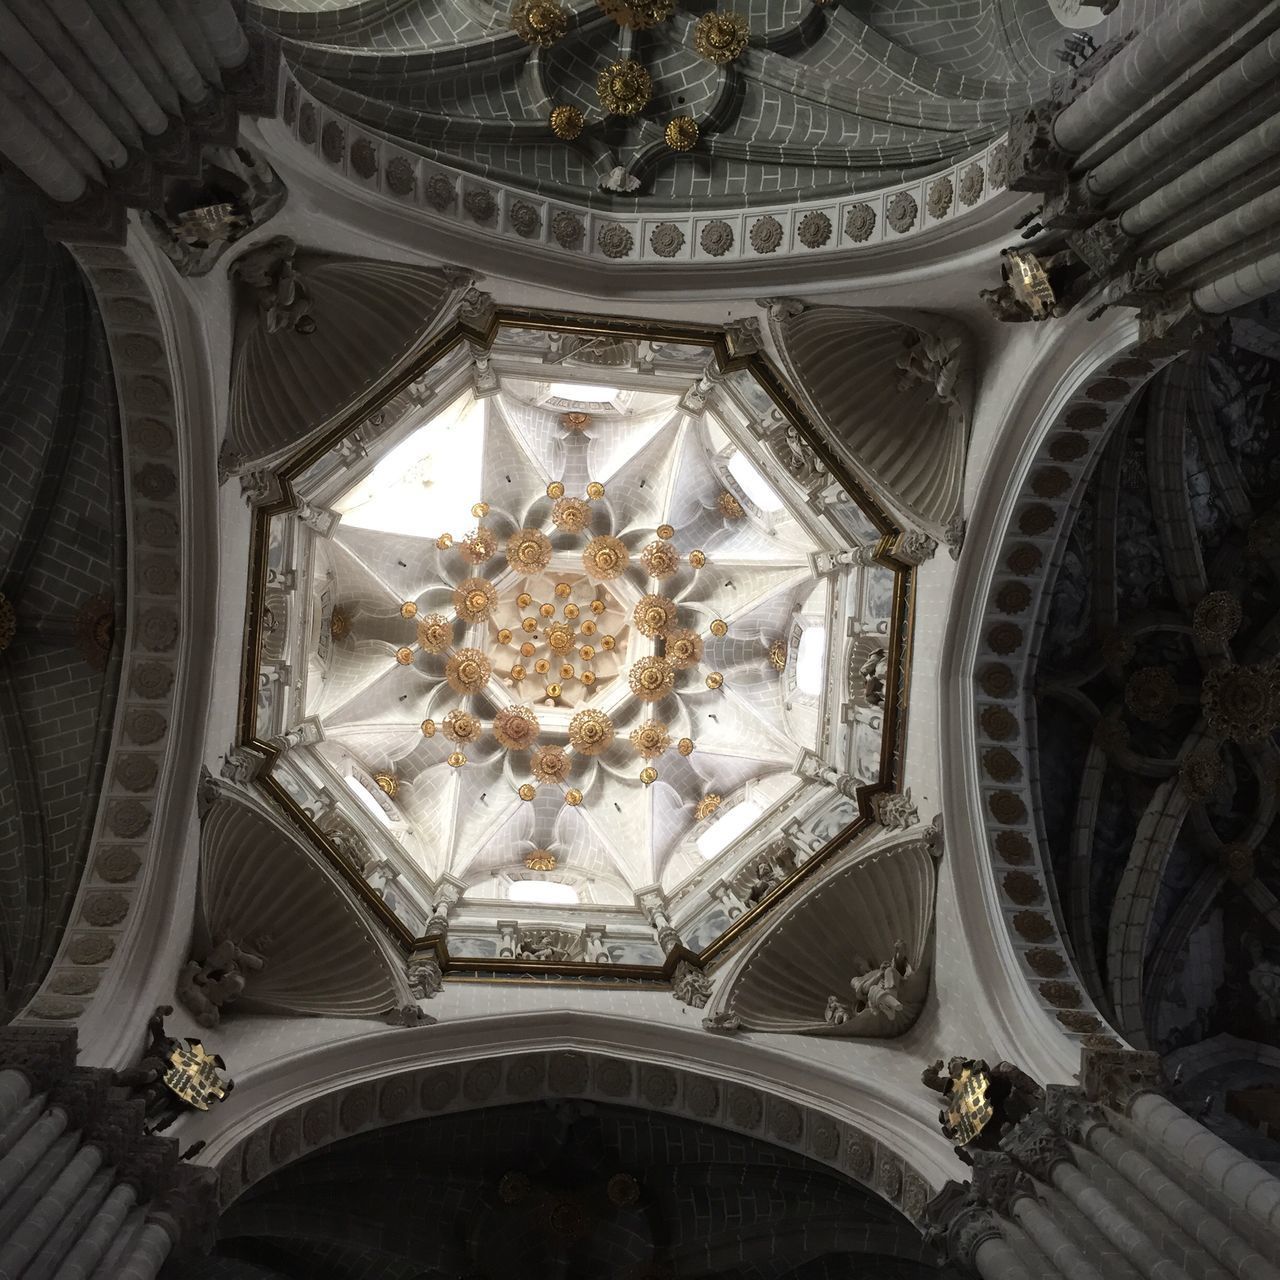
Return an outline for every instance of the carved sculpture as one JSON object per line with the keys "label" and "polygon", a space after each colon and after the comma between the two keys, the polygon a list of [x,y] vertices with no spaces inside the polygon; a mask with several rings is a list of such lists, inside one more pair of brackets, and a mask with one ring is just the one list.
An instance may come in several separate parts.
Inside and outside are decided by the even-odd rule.
{"label": "carved sculpture", "polygon": [[555,932],[548,930],[522,930],[517,952],[517,958],[523,960],[547,962],[562,962],[569,961],[571,957],[568,949],[559,943]]}
{"label": "carved sculpture", "polygon": [[410,990],[417,999],[432,999],[441,992],[443,987],[443,976],[439,962],[435,954],[412,956],[408,965],[408,979]]}
{"label": "carved sculpture", "polygon": [[206,1110],[227,1096],[234,1087],[234,1081],[222,1075],[226,1065],[220,1055],[209,1055],[199,1040],[174,1038],[164,1031],[164,1018],[173,1012],[172,1006],[159,1006],[148,1022],[148,1042],[136,1066],[113,1072],[115,1084],[129,1090],[144,1103],[147,1133],[163,1132],[185,1110]]}
{"label": "carved sculpture", "polygon": [[712,980],[705,971],[685,959],[677,963],[672,979],[672,992],[673,998],[693,1008],[704,1008],[709,1001],[712,990]]}
{"label": "carved sculpture", "polygon": [[267,332],[292,331],[301,334],[311,334],[317,325],[311,315],[312,301],[305,284],[294,268],[294,259],[297,249],[296,241],[286,236],[276,236],[253,247],[236,259],[229,268],[229,275],[252,290]]}
{"label": "carved sculpture", "polygon": [[859,674],[863,682],[863,696],[869,705],[883,708],[885,697],[885,686],[888,670],[888,651],[881,646],[873,651],[859,669]]}
{"label": "carved sculpture", "polygon": [[855,957],[855,977],[850,981],[851,1000],[843,1003],[835,994],[829,997],[825,1012],[825,1020],[835,1025],[843,1024],[856,1014],[868,1011],[885,1015],[891,1023],[901,1014],[904,1006],[896,993],[902,979],[909,977],[913,970],[907,959],[905,943],[899,940],[895,942],[892,958],[876,966],[861,957]]}
{"label": "carved sculpture", "polygon": [[213,946],[204,961],[190,960],[179,975],[176,995],[201,1026],[212,1029],[219,1025],[222,1009],[236,1000],[243,992],[250,975],[263,969],[266,960],[258,951],[242,948],[228,938]]}
{"label": "carved sculpture", "polygon": [[938,399],[949,407],[951,424],[963,427],[964,411],[958,393],[958,385],[963,369],[962,359],[963,341],[959,334],[937,335],[906,327],[903,332],[903,350],[895,363],[901,374],[898,383],[899,390],[905,390],[916,384],[931,386]]}

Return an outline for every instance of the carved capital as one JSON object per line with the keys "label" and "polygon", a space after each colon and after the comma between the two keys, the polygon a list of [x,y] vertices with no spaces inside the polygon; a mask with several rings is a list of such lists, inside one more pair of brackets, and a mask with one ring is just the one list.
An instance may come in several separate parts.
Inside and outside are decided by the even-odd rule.
{"label": "carved capital", "polygon": [[491,339],[492,330],[496,317],[496,303],[491,295],[471,287],[467,289],[463,296],[458,309],[458,320],[461,327],[487,345]]}
{"label": "carved capital", "polygon": [[886,828],[893,830],[906,830],[919,822],[919,813],[912,800],[910,789],[908,788],[900,793],[882,792],[875,795],[872,799],[873,814],[876,821]]}
{"label": "carved capital", "polygon": [[1033,1111],[1000,1140],[1000,1148],[1014,1158],[1023,1168],[1045,1183],[1052,1182],[1052,1170],[1063,1162],[1074,1163],[1074,1157],[1069,1144],[1051,1125],[1043,1112]]}
{"label": "carved capital", "polygon": [[276,503],[282,499],[283,491],[276,472],[264,468],[241,473],[239,477],[242,496],[248,505],[252,507]]}
{"label": "carved capital", "polygon": [[1040,102],[1011,117],[1009,137],[1009,186],[1012,190],[1049,192],[1061,188],[1071,164],[1071,157],[1059,148],[1053,137],[1053,121],[1064,104],[1058,102]]}
{"label": "carved capital", "polygon": [[1215,331],[1223,321],[1222,317],[1211,316],[1198,310],[1185,292],[1176,292],[1154,299],[1134,301],[1131,305],[1139,305],[1139,342],[1133,351],[1144,357],[1157,359],[1176,355],[1188,350],[1201,349],[1210,345]]}
{"label": "carved capital", "polygon": [[1004,1217],[1010,1217],[1013,1204],[1022,1196],[1033,1194],[1034,1185],[1031,1178],[1007,1153],[976,1150],[972,1154],[974,1193],[983,1204]]}
{"label": "carved capital", "polygon": [[77,1034],[74,1027],[49,1027],[25,1024],[14,1024],[0,1029],[0,1068],[21,1072],[27,1079],[33,1093],[46,1092],[74,1070],[77,1050]]}
{"label": "carved capital", "polygon": [[754,317],[746,317],[729,321],[725,327],[725,332],[730,358],[736,358],[757,353],[762,349],[763,339],[759,320]]}
{"label": "carved capital", "polygon": [[712,991],[712,980],[706,972],[687,960],[681,960],[676,965],[672,978],[672,994],[675,999],[693,1008],[704,1008],[709,1001]]}
{"label": "carved capital", "polygon": [[971,1185],[950,1181],[926,1205],[923,1216],[926,1242],[941,1250],[948,1261],[967,1269],[975,1269],[975,1258],[982,1244],[1002,1235],[1000,1224],[992,1210],[978,1201]]}
{"label": "carved capital", "polygon": [[889,555],[901,563],[909,565],[918,565],[932,558],[938,550],[938,541],[919,530],[909,530],[896,535],[889,549]]}
{"label": "carved capital", "polygon": [[1060,1134],[1078,1145],[1084,1146],[1089,1130],[1098,1124],[1106,1122],[1100,1108],[1091,1105],[1080,1087],[1062,1085],[1047,1085],[1045,1089],[1044,1112],[1051,1126]]}
{"label": "carved capital", "polygon": [[1099,1103],[1126,1115],[1138,1095],[1151,1092],[1164,1093],[1165,1085],[1159,1054],[1125,1049],[1118,1047],[1087,1047],[1082,1050],[1082,1059],[1080,1075],[1082,1097],[1090,1102]]}
{"label": "carved capital", "polygon": [[776,323],[781,323],[797,316],[807,309],[807,304],[800,299],[785,297],[765,297],[756,299],[756,305],[767,311],[770,319]]}

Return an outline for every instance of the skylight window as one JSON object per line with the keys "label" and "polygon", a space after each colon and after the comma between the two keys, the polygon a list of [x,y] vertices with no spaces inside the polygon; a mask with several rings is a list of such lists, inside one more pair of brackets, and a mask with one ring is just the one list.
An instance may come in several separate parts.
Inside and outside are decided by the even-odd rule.
{"label": "skylight window", "polygon": [[346,783],[364,807],[384,826],[388,824],[388,817],[378,800],[358,777],[347,774]]}
{"label": "skylight window", "polygon": [[823,688],[826,644],[826,628],[821,626],[810,626],[803,630],[799,643],[796,664],[796,685],[802,693],[817,696]]}
{"label": "skylight window", "polygon": [[447,530],[459,536],[476,524],[470,507],[480,499],[484,429],[484,405],[468,391],[387,454],[360,483],[347,492],[335,505],[344,525],[402,535],[435,536]]}
{"label": "skylight window", "polygon": [[761,806],[753,800],[745,800],[730,809],[712,825],[696,842],[699,854],[704,859],[709,860],[719,855],[736,839],[744,833],[759,819],[763,812]]}
{"label": "skylight window", "polygon": [[562,383],[552,383],[550,387],[550,395],[555,398],[579,402],[596,403],[612,403],[620,393],[619,388],[590,384]]}
{"label": "skylight window", "polygon": [[766,512],[773,512],[782,509],[783,504],[770,484],[747,456],[742,451],[737,451],[731,457],[728,464],[729,471],[738,482],[752,503]]}
{"label": "skylight window", "polygon": [[507,898],[512,901],[544,905],[572,905],[579,902],[579,894],[574,886],[557,881],[521,880],[510,883]]}

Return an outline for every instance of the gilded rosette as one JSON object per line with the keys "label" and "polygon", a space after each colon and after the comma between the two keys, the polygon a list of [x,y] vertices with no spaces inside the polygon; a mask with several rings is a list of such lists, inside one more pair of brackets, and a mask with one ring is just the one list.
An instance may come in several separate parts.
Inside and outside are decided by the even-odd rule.
{"label": "gilded rosette", "polygon": [[558,654],[567,654],[574,648],[575,634],[573,626],[569,622],[553,621],[545,628],[544,634],[550,648]]}
{"label": "gilded rosette", "polygon": [[455,611],[460,618],[469,623],[476,623],[486,620],[497,605],[497,594],[492,584],[485,578],[469,578],[455,586],[453,595]]}
{"label": "gilded rosette", "polygon": [[647,545],[640,554],[641,562],[651,577],[661,580],[673,576],[680,568],[680,555],[671,543],[663,540],[657,540]]}
{"label": "gilded rosette", "polygon": [[440,728],[444,736],[451,741],[460,744],[466,744],[478,740],[483,731],[483,726],[475,716],[459,709],[447,713]]}
{"label": "gilded rosette", "polygon": [[780,639],[772,642],[769,648],[769,660],[776,671],[781,672],[785,669],[787,658],[787,645]]}
{"label": "gilded rosette", "polygon": [[463,648],[450,655],[446,663],[445,672],[446,679],[452,689],[461,694],[474,694],[484,688],[490,677],[492,669],[490,661],[484,653],[475,648]]}
{"label": "gilded rosette", "polygon": [[695,818],[699,821],[703,821],[716,812],[722,803],[721,797],[715,793],[708,793],[698,803],[695,808]]}
{"label": "gilded rosette", "polygon": [[554,503],[552,510],[552,521],[556,528],[564,532],[579,533],[586,529],[590,516],[590,508],[588,503],[582,499],[574,497],[562,497]]}
{"label": "gilded rosette", "polygon": [[378,772],[373,775],[374,782],[382,792],[390,798],[394,798],[398,794],[399,784],[398,780],[392,773]]}
{"label": "gilded rosette", "polygon": [[689,629],[681,629],[668,633],[665,648],[666,660],[677,670],[685,670],[697,664],[703,655],[703,641],[699,634]]}
{"label": "gilded rosette", "polygon": [[738,58],[746,49],[749,36],[749,28],[745,19],[732,11],[708,13],[699,18],[694,27],[694,45],[699,55],[717,64],[727,64]]}
{"label": "gilded rosette", "polygon": [[570,760],[562,748],[555,746],[541,746],[534,751],[531,760],[531,774],[540,783],[560,783],[568,777],[570,769]]}
{"label": "gilded rosette", "polygon": [[583,551],[583,564],[588,574],[594,578],[604,580],[616,579],[626,568],[629,562],[629,553],[624,543],[619,539],[611,535],[598,535],[590,540]]}
{"label": "gilded rosette", "polygon": [[511,569],[517,573],[532,574],[539,572],[549,564],[552,552],[550,540],[539,530],[524,528],[512,534],[508,542],[506,551],[508,563]]}
{"label": "gilded rosette", "polygon": [[418,619],[416,627],[418,645],[427,653],[438,654],[450,647],[453,641],[453,623],[442,615],[433,613]]}
{"label": "gilded rosette", "polygon": [[674,0],[597,0],[597,6],[620,26],[634,30],[644,30],[649,29],[667,20],[674,10]]}
{"label": "gilded rosette", "polygon": [[730,520],[742,519],[745,513],[740,501],[731,493],[726,490],[721,492],[717,499],[717,508],[722,516]]}
{"label": "gilded rosette", "polygon": [[649,72],[638,62],[628,59],[612,63],[600,71],[597,80],[597,92],[604,109],[613,115],[632,116],[638,114],[649,103],[652,93],[652,82]]}
{"label": "gilded rosette", "polygon": [[670,747],[671,741],[666,725],[661,721],[651,720],[642,723],[629,734],[630,741],[637,755],[646,760],[650,760],[660,756]]}
{"label": "gilded rosette", "polygon": [[524,864],[527,869],[538,872],[548,872],[554,870],[557,865],[557,857],[549,851],[544,849],[534,849],[524,856]]}
{"label": "gilded rosette", "polygon": [[665,126],[664,135],[667,145],[672,151],[685,152],[693,149],[699,139],[699,129],[694,119],[687,115],[674,118]]}
{"label": "gilded rosette", "polygon": [[[344,611],[340,608],[335,606],[331,613],[329,626],[331,637],[335,640],[341,640],[349,634],[350,626],[349,621]],[[11,606],[0,596],[0,609],[7,609],[9,621],[3,624],[3,629],[6,634],[4,643],[6,648],[16,629],[16,620]]]}
{"label": "gilded rosette", "polygon": [[658,595],[651,594],[643,596],[633,610],[633,623],[645,637],[654,638],[664,634],[674,626],[677,620],[677,606],[671,599]]}
{"label": "gilded rosette", "polygon": [[549,124],[554,135],[561,140],[570,141],[577,139],[581,134],[585,126],[585,117],[582,111],[574,105],[560,104],[553,108],[549,117]]}
{"label": "gilded rosette", "polygon": [[548,48],[565,35],[568,25],[568,12],[555,0],[518,0],[511,11],[511,27],[527,43]]}
{"label": "gilded rosette", "polygon": [[634,695],[642,701],[651,702],[661,699],[674,689],[674,671],[671,665],[665,658],[654,656],[645,656],[632,666],[628,675],[629,686]]}
{"label": "gilded rosette", "polygon": [[606,714],[598,710],[588,708],[576,713],[570,722],[568,732],[569,741],[577,752],[586,756],[595,755],[605,750],[614,739],[614,725]]}
{"label": "gilded rosette", "polygon": [[463,538],[457,545],[460,554],[469,564],[478,565],[485,562],[494,555],[497,545],[496,535],[489,528],[481,527]]}
{"label": "gilded rosette", "polygon": [[502,707],[496,714],[493,721],[493,733],[499,744],[511,751],[521,751],[530,749],[540,734],[540,725],[531,708],[520,706]]}
{"label": "gilded rosette", "polygon": [[577,433],[585,431],[592,424],[592,417],[589,413],[578,411],[570,411],[561,414],[561,424],[568,431]]}

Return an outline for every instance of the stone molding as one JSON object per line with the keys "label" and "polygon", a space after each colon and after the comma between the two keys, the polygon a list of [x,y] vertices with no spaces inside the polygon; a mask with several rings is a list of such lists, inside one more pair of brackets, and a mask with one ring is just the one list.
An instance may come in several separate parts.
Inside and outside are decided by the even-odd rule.
{"label": "stone molding", "polygon": [[[924,179],[852,195],[784,205],[687,212],[660,209],[634,214],[590,210],[574,201],[508,189],[441,165],[366,129],[309,94],[280,59],[282,121],[297,145],[352,186],[414,210],[424,221],[456,225],[468,235],[526,249],[537,248],[561,258],[679,270],[690,262],[727,268],[745,262],[828,257],[875,249],[961,222],[1007,192],[1008,147],[1004,136]],[[958,203],[944,205],[928,196],[945,181],[962,194]],[[824,240],[812,236],[813,214],[828,220],[833,232]],[[479,208],[489,215],[478,221]]]}
{"label": "stone molding", "polygon": [[225,1208],[247,1189],[282,1166],[344,1137],[430,1116],[484,1107],[562,1097],[592,1100],[659,1111],[746,1134],[805,1155],[854,1179],[920,1225],[931,1190],[925,1177],[888,1146],[848,1122],[763,1089],[692,1070],[594,1051],[577,1049],[525,1052],[458,1063],[416,1067],[379,1079],[353,1082],[273,1115],[217,1158],[221,1205]]}

